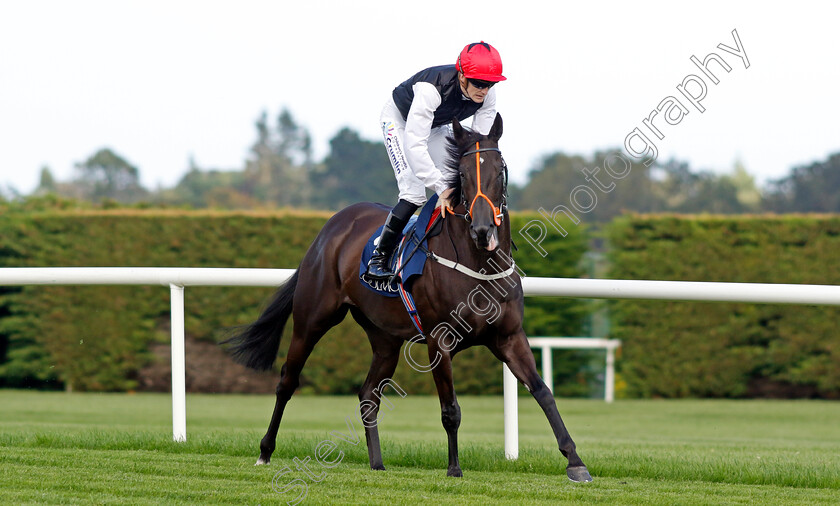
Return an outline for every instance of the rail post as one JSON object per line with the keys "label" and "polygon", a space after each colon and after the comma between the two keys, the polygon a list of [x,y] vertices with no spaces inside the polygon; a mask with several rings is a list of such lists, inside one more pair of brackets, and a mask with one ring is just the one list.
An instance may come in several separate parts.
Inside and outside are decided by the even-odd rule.
{"label": "rail post", "polygon": [[185,367],[185,327],[184,304],[184,287],[176,284],[170,284],[171,310],[171,373],[172,395],[173,437],[174,442],[186,442]]}
{"label": "rail post", "polygon": [[503,381],[504,403],[504,437],[505,455],[507,459],[513,460],[518,459],[518,411],[517,380],[506,364],[503,364]]}

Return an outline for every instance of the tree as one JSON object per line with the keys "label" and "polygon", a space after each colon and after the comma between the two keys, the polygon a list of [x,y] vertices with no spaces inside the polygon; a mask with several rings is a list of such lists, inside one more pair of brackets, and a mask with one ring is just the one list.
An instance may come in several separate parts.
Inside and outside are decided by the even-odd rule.
{"label": "tree", "polygon": [[246,161],[242,191],[259,201],[278,206],[304,206],[309,204],[311,191],[309,176],[311,168],[311,139],[307,131],[296,123],[288,110],[284,109],[278,117],[277,132],[272,132],[267,123],[267,116],[264,111],[256,123],[258,137],[251,149],[252,157]]}
{"label": "tree", "polygon": [[617,149],[594,153],[591,159],[557,153],[544,157],[535,169],[531,171],[527,185],[510,193],[515,208],[537,209],[541,207],[549,212],[562,205],[582,221],[604,223],[626,211],[639,212],[714,213],[725,214],[751,212],[759,210],[760,194],[754,179],[738,161],[731,173],[720,175],[710,172],[693,172],[688,163],[672,159],[664,162],[657,162],[649,167],[633,161]]}
{"label": "tree", "polygon": [[736,189],[737,193],[737,200],[746,211],[753,212],[759,211],[761,206],[761,193],[756,185],[754,177],[747,171],[742,162],[739,159],[735,164],[733,171],[730,175],[724,177],[729,180]]}
{"label": "tree", "polygon": [[662,174],[654,186],[654,190],[663,204],[663,211],[682,213],[702,213],[733,214],[756,211],[759,195],[753,177],[747,173],[743,165],[737,163],[731,174],[716,174],[710,171],[692,172],[688,163],[675,160],[670,160],[657,166],[657,170]]}
{"label": "tree", "polygon": [[381,142],[374,142],[361,139],[357,132],[345,126],[329,141],[330,151],[324,161],[322,170],[313,177],[314,187],[313,204],[319,207],[336,210],[357,202],[368,201],[379,202],[391,205],[396,203],[398,194],[397,187],[386,151]]}
{"label": "tree", "polygon": [[770,182],[763,204],[765,210],[777,212],[840,212],[840,152],[830,155],[826,161],[818,161],[806,166],[800,166],[793,168],[790,176]]}
{"label": "tree", "polygon": [[312,153],[311,138],[309,132],[296,123],[289,110],[284,108],[278,117],[277,123],[278,143],[277,147],[278,152],[289,158],[293,164],[307,168],[311,167],[312,161]]}
{"label": "tree", "polygon": [[191,160],[190,169],[181,179],[173,189],[162,192],[161,201],[178,205],[186,204],[195,208],[219,207],[240,209],[258,207],[260,202],[241,190],[244,185],[244,175],[242,171],[202,170]]}
{"label": "tree", "polygon": [[[511,193],[511,205],[517,209],[535,209],[542,208],[550,212],[558,206],[564,206],[581,221],[604,222],[625,211],[651,212],[661,210],[662,206],[655,193],[650,169],[643,164],[632,162],[618,150],[614,149],[595,153],[591,159],[578,155],[569,155],[559,152],[545,156],[529,174],[529,180],[522,189]],[[606,167],[608,163],[612,174],[619,174],[620,178],[610,176]]]}
{"label": "tree", "polygon": [[34,193],[34,195],[43,195],[53,193],[57,193],[58,189],[57,183],[48,166],[43,166],[40,173],[39,184]]}
{"label": "tree", "polygon": [[131,203],[139,201],[148,196],[148,191],[143,188],[139,181],[139,170],[119,155],[108,148],[102,148],[84,162],[75,164],[77,176],[71,183],[74,191],[80,195],[68,195],[74,197],[79,197],[93,201],[100,201],[106,199],[110,199],[125,203]]}
{"label": "tree", "polygon": [[[583,173],[578,176],[578,184],[584,184],[593,189],[598,199],[597,207],[588,215],[591,220],[602,223],[609,221],[616,216],[629,211],[646,213],[663,211],[665,206],[657,194],[656,189],[657,182],[653,176],[655,165],[649,166],[634,160],[621,150],[615,148],[609,150],[596,152],[587,167],[588,174],[585,179]],[[622,176],[611,178],[610,173]],[[611,190],[606,191],[612,184],[616,185]]]}
{"label": "tree", "polygon": [[584,182],[580,170],[584,168],[587,162],[581,155],[568,155],[561,152],[557,152],[542,157],[535,168],[529,172],[527,181],[520,191],[510,193],[511,207],[517,209],[536,209],[543,207],[549,210],[560,204],[560,200],[566,197],[577,182]]}

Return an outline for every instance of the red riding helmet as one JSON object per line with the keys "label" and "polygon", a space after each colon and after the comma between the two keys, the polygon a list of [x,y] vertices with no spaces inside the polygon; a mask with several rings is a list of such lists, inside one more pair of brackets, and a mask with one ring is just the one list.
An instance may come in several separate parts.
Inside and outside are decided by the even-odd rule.
{"label": "red riding helmet", "polygon": [[482,41],[481,42],[468,44],[461,52],[456,63],[456,69],[464,74],[466,78],[474,79],[493,82],[497,82],[507,80],[502,74],[502,62],[498,51],[489,44]]}

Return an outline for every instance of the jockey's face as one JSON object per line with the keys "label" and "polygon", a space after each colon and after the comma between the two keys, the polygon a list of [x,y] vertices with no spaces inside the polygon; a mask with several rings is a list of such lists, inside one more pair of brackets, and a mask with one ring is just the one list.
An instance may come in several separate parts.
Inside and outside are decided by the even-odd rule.
{"label": "jockey's face", "polygon": [[463,73],[459,73],[459,81],[463,95],[469,98],[476,103],[483,103],[491,87],[481,88],[475,86],[465,77]]}

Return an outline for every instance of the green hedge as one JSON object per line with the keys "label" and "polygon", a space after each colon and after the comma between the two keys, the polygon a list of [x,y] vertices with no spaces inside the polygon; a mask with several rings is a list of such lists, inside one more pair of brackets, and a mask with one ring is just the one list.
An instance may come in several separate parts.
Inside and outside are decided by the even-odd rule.
{"label": "green hedge", "polygon": [[[107,210],[56,210],[16,212],[12,208],[0,216],[0,267],[48,266],[121,266],[295,268],[329,216],[322,212],[226,212],[119,209]],[[143,367],[158,359],[149,350],[153,344],[169,342],[169,291],[161,287],[34,286],[0,288],[0,386],[63,388],[79,390],[121,391],[139,388]],[[355,393],[365,378],[372,354],[365,334],[349,318],[321,340],[304,371],[302,390],[323,393]],[[190,287],[186,292],[186,330],[188,340],[219,342],[229,328],[254,321],[273,288]],[[548,238],[543,245],[554,253],[547,261],[526,245],[514,257],[528,275],[578,276],[578,263],[586,248],[583,231],[570,226],[569,238]],[[531,334],[577,335],[586,312],[582,301],[547,299],[526,305]],[[465,351],[456,357],[454,374],[458,390],[463,393],[501,392],[501,365],[484,347]],[[420,374],[401,363],[395,380],[415,392],[435,392],[431,375]],[[573,360],[565,370],[559,366],[556,383],[580,374]],[[534,216],[513,216],[514,231]],[[288,345],[288,331],[281,346],[278,370]],[[222,369],[232,365],[232,361],[218,364]]]}
{"label": "green hedge", "polygon": [[[620,374],[626,385],[626,395],[646,397],[840,397],[840,335],[837,331],[840,312],[836,307],[817,306],[647,301],[623,301],[613,304],[613,336],[623,340]],[[627,216],[613,222],[609,227],[611,279],[634,279],[811,284],[840,284],[840,271],[836,263],[840,249],[840,216],[679,217],[673,216]]]}

